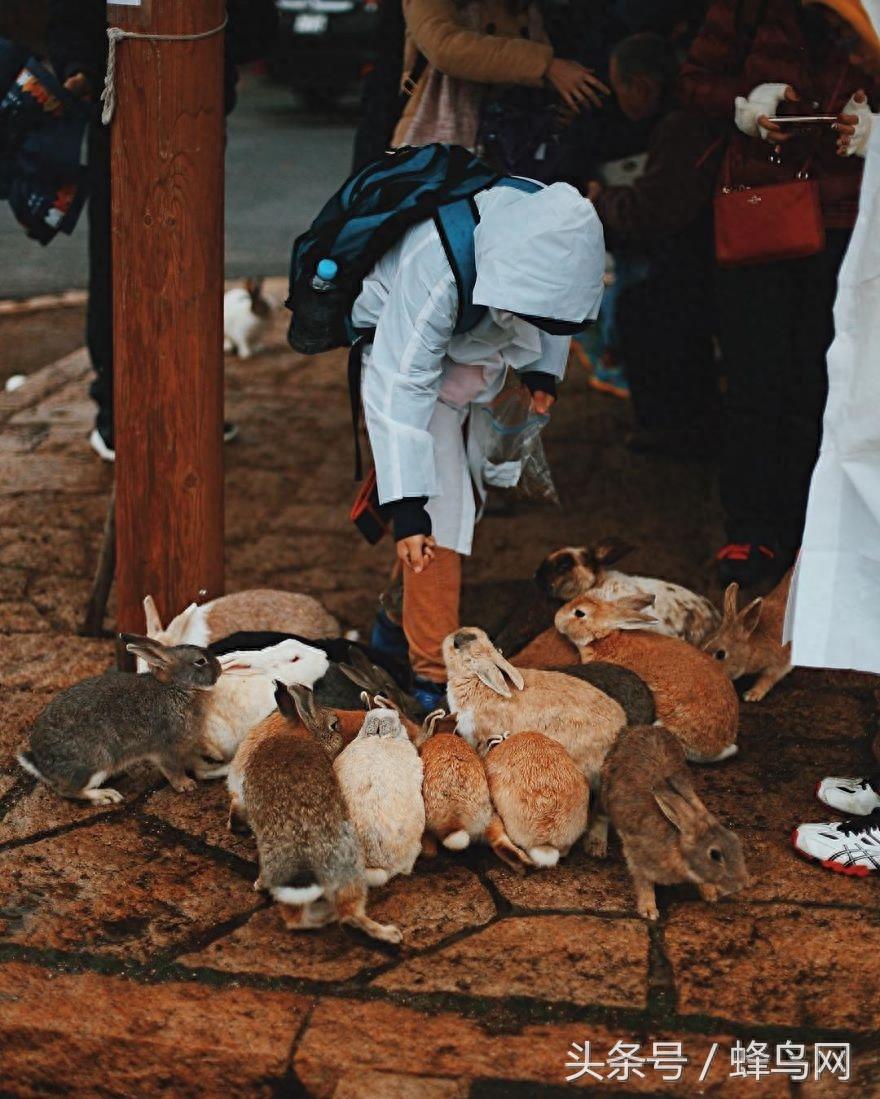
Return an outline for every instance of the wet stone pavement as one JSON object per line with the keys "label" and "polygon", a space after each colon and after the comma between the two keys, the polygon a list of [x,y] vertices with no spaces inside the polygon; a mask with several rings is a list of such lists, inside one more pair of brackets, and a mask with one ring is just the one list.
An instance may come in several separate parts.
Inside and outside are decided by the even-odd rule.
{"label": "wet stone pavement", "polygon": [[[77,637],[100,539],[112,472],[88,451],[87,360],[77,352],[0,402],[0,1096],[114,1096],[310,1095],[324,1099],[550,1099],[589,1085],[618,1095],[880,1096],[880,881],[840,878],[795,859],[788,842],[794,823],[823,816],[812,789],[822,775],[864,772],[878,725],[878,681],[854,674],[795,671],[763,704],[742,707],[741,753],[734,762],[695,772],[703,798],[743,839],[754,883],[746,893],[711,907],[687,887],[658,891],[662,919],[653,927],[638,918],[618,849],[601,864],[578,852],[557,869],[517,877],[482,850],[418,861],[414,874],[371,893],[371,915],[401,925],[405,945],[393,949],[337,928],[294,937],[251,886],[256,873],[253,841],[227,833],[222,782],[177,795],[147,768],[116,782],[126,801],[108,810],[59,801],[18,771],[13,758],[25,726],[58,689],[110,665],[113,643]],[[285,349],[281,316],[264,355],[228,366],[227,412],[242,432],[227,453],[227,588],[268,585],[312,592],[350,626],[365,628],[390,565],[387,547],[369,548],[346,522],[352,488],[344,372],[337,355],[305,362]],[[624,448],[625,407],[591,392],[575,369],[548,434],[548,450],[565,507],[558,513],[520,507],[484,520],[468,576],[475,581],[526,576],[551,548],[619,533],[640,547],[627,566],[707,588],[712,550],[720,535],[711,461],[680,462],[632,455]],[[760,1044],[747,1078],[732,1075],[731,1049],[762,1042],[775,1069],[779,1043],[794,1042],[811,1061],[806,1080],[761,1069]],[[850,1082],[812,1070],[816,1043],[851,1045]],[[670,1067],[636,1060],[680,1048],[688,1064]],[[566,1085],[587,1059],[568,1052],[589,1040],[591,1068]]]}

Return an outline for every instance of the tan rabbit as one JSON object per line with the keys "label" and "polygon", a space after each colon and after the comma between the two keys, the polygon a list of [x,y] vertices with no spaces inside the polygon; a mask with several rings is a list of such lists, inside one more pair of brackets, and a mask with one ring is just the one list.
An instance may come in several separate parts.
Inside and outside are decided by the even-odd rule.
{"label": "tan rabbit", "polygon": [[188,643],[204,646],[239,631],[279,631],[313,639],[337,637],[340,623],[314,598],[305,594],[269,589],[254,589],[228,594],[203,604],[192,603],[163,627],[154,599],[150,594],[143,601],[147,636],[168,645]]}
{"label": "tan rabbit", "polygon": [[654,620],[651,631],[680,638],[697,646],[718,626],[718,612],[708,599],[680,585],[659,578],[631,575],[608,567],[633,551],[634,546],[615,538],[607,538],[592,546],[565,547],[550,554],[537,569],[534,580],[547,595],[560,600],[569,600],[589,592],[606,601],[613,601],[625,597],[654,595]]}
{"label": "tan rabbit", "polygon": [[488,741],[484,764],[492,800],[511,841],[525,852],[536,867],[554,867],[588,827],[589,787],[586,779],[562,746],[541,733],[523,732],[504,737],[492,738]]}
{"label": "tan rabbit", "polygon": [[[456,717],[438,709],[427,716],[420,727],[399,711],[401,721],[420,753],[423,765],[422,791],[425,808],[425,832],[422,838],[422,854],[433,858],[437,853],[437,840],[448,850],[458,851],[466,849],[472,841],[484,840],[501,860],[518,872],[531,863],[526,854],[511,842],[498,815],[493,810],[486,774],[482,761],[467,741],[455,732]],[[396,705],[378,694],[372,701],[373,706],[397,709]]]}
{"label": "tan rabbit", "polygon": [[[562,673],[516,668],[503,658],[482,630],[469,626],[452,633],[444,640],[443,653],[448,675],[448,699],[458,717],[458,730],[481,754],[490,738],[521,732],[540,732],[562,745],[587,778],[593,793],[597,794],[601,766],[609,747],[626,723],[625,712],[619,704],[590,684]],[[607,821],[599,814],[591,825],[587,848],[600,858],[607,850]]]}
{"label": "tan rabbit", "polygon": [[244,739],[230,767],[227,783],[231,797],[229,828],[250,827],[256,836],[261,871],[254,888],[267,890],[281,905],[286,925],[294,930],[318,928],[334,920],[357,927],[374,938],[393,943],[402,941],[396,926],[379,924],[366,916],[367,885],[362,847],[331,764],[332,757],[342,749],[342,738],[328,711],[318,715],[307,689],[276,684],[277,711],[254,727]]}
{"label": "tan rabbit", "polygon": [[753,702],[762,700],[775,685],[791,671],[791,643],[782,644],[783,628],[793,569],[789,569],[776,588],[763,598],[755,598],[741,610],[737,609],[739,587],[737,583],[731,583],[725,591],[723,619],[719,628],[703,645],[703,649],[720,664],[727,676],[734,681],[745,675],[758,675],[756,681],[742,696],[745,701]]}
{"label": "tan rabbit", "polygon": [[739,838],[712,815],[696,794],[679,741],[660,725],[627,728],[609,752],[603,768],[602,797],[621,844],[632,877],[639,915],[651,920],[658,919],[654,884],[696,883],[704,899],[714,901],[718,896],[739,891],[749,883]]}
{"label": "tan rabbit", "polygon": [[335,760],[334,769],[362,843],[366,861],[366,880],[370,886],[382,885],[397,874],[410,874],[420,851],[425,825],[425,810],[422,795],[422,762],[396,711],[391,709],[374,709],[367,713],[357,736]]}
{"label": "tan rabbit", "polygon": [[637,673],[653,692],[658,721],[679,739],[689,760],[702,763],[718,762],[735,754],[739,719],[739,707],[736,693],[716,660],[682,640],[648,631],[653,595],[626,597],[610,604],[589,593],[575,599],[557,611],[556,624],[558,629],[577,644],[583,661],[602,660],[620,664]]}

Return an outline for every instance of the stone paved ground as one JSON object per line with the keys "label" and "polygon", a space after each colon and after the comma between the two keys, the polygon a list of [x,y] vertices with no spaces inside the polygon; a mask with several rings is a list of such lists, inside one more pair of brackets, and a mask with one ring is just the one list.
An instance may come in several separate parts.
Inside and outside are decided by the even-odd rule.
{"label": "stone paved ground", "polygon": [[[662,920],[653,928],[638,920],[618,853],[603,865],[578,854],[557,870],[518,878],[482,852],[442,857],[371,895],[372,914],[401,924],[404,948],[386,948],[339,928],[294,938],[251,888],[255,869],[253,844],[225,832],[222,784],[177,796],[147,771],[122,779],[125,803],[109,811],[60,802],[17,771],[12,756],[24,726],[57,689],[109,665],[111,643],[76,637],[103,519],[111,472],[86,450],[85,358],[76,353],[0,403],[0,1095],[136,1096],[307,1095],[330,1099],[489,1099],[562,1096],[568,1048],[589,1039],[600,1062],[615,1043],[681,1042],[692,1063],[677,1082],[654,1071],[601,1085],[611,1095],[880,1096],[878,882],[838,878],[794,859],[787,842],[792,824],[820,813],[811,791],[820,775],[863,771],[878,722],[878,683],[857,675],[796,672],[763,705],[743,709],[741,754],[733,764],[698,771],[698,784],[709,805],[742,834],[755,883],[741,898],[708,907],[687,888],[661,891]],[[268,584],[312,591],[351,625],[365,625],[387,568],[387,552],[368,548],[347,526],[350,448],[340,361],[302,362],[284,349],[281,318],[267,354],[229,369],[228,412],[241,426],[241,439],[228,450],[228,588]],[[710,466],[631,457],[622,446],[623,409],[595,395],[574,375],[552,427],[549,449],[566,508],[560,513],[525,510],[483,522],[472,578],[525,576],[549,548],[618,531],[641,545],[632,565],[704,586],[718,529]],[[729,1048],[736,1042],[852,1042],[855,1081],[791,1083],[781,1074],[745,1081],[729,1078]],[[719,1049],[703,1084],[698,1072],[716,1042]]]}

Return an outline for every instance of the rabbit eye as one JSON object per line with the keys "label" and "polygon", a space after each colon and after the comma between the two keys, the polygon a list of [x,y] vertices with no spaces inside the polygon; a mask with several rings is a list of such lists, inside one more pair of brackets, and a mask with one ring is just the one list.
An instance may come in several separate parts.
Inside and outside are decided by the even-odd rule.
{"label": "rabbit eye", "polygon": [[208,659],[203,656],[198,658],[194,661],[194,665],[198,667],[203,667],[208,665]]}
{"label": "rabbit eye", "polygon": [[719,661],[723,661],[727,658],[727,654],[726,650],[722,649],[717,649],[714,654],[714,658]]}
{"label": "rabbit eye", "polygon": [[329,730],[332,732],[337,732],[339,729],[339,721],[338,717],[333,717],[329,722]]}
{"label": "rabbit eye", "polygon": [[585,611],[579,609],[574,611],[574,616],[577,618],[584,618],[586,615]]}
{"label": "rabbit eye", "polygon": [[724,861],[724,857],[722,852],[716,848],[711,848],[709,851],[709,855],[711,860],[719,863]]}

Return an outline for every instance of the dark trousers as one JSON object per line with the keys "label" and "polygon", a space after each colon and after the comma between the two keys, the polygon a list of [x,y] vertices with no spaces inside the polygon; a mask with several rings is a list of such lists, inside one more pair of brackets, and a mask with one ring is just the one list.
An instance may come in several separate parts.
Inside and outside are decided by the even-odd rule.
{"label": "dark trousers", "polygon": [[110,180],[110,130],[96,120],[91,123],[88,135],[88,171],[89,175],[88,230],[89,280],[86,331],[86,340],[95,376],[90,388],[90,395],[98,406],[96,424],[103,437],[110,443],[113,439],[113,343]]}
{"label": "dark trousers", "polygon": [[717,374],[714,361],[713,335],[715,328],[714,304],[711,286],[711,261],[699,231],[670,243],[662,257],[650,260],[648,278],[622,290],[615,311],[621,354],[630,387],[635,424],[638,429],[678,431],[705,427],[709,416],[717,411]]}
{"label": "dark trousers", "polygon": [[810,479],[818,454],[827,386],[826,353],[833,336],[833,309],[838,271],[850,237],[848,230],[830,230],[824,252],[808,258],[741,268],[719,269],[717,278],[720,333],[728,384],[725,403],[720,486],[729,539],[738,542],[777,542],[789,552],[800,546]]}

